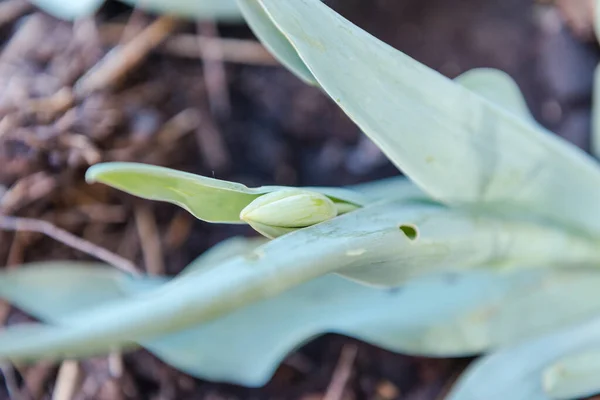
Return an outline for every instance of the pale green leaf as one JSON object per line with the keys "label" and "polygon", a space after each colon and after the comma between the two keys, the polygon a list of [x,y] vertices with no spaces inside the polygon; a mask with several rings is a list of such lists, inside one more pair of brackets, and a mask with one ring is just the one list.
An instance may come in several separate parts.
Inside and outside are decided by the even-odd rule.
{"label": "pale green leaf", "polygon": [[[552,376],[544,375],[546,369],[569,354],[578,353],[586,348],[599,346],[600,320],[597,315],[574,327],[558,330],[554,333],[524,342],[513,347],[506,348],[482,358],[471,365],[459,380],[455,387],[448,397],[448,400],[478,400],[482,399],[491,400],[552,400],[551,393],[556,389],[552,380]],[[549,306],[545,308],[541,307],[536,310],[541,313],[554,313],[553,307]],[[565,297],[565,301],[569,302],[569,296],[577,295],[576,290]],[[591,296],[589,301],[593,301],[595,296]]]}
{"label": "pale green leaf", "polygon": [[543,385],[546,392],[553,399],[566,400],[570,399],[588,397],[596,393],[600,392],[600,383],[598,379],[600,372],[600,350],[597,348],[593,348],[562,358],[544,371],[543,380]]}
{"label": "pale green leaf", "polygon": [[28,264],[15,269],[3,269],[0,273],[0,297],[7,299],[13,304],[36,317],[48,320],[58,321],[64,316],[80,310],[85,310],[124,297],[126,293],[121,288],[120,281],[128,279],[128,276],[112,267],[101,264],[69,261]]}
{"label": "pale green leaf", "polygon": [[[154,340],[140,340],[140,344],[168,363],[185,372],[200,378],[253,386],[262,385],[268,380],[283,358],[293,349],[320,334],[333,332],[354,337],[393,351],[431,356],[465,356],[547,332],[554,328],[578,322],[600,311],[600,301],[594,292],[600,283],[600,274],[593,271],[562,272],[557,270],[528,270],[509,275],[492,271],[476,271],[459,275],[440,275],[413,280],[398,290],[373,289],[332,275],[321,277],[291,289],[277,296],[241,308],[217,320]],[[7,273],[13,283],[19,282],[18,290],[0,293],[46,321],[69,323],[74,321],[52,313],[56,310],[46,302],[35,301],[36,280],[27,279],[45,268],[49,274],[56,268],[59,277],[62,266],[58,264],[25,266]],[[210,267],[207,261],[255,248],[258,241],[236,238],[224,242],[190,265],[186,270],[190,272]],[[138,293],[156,288],[164,282],[163,278],[129,277],[119,272],[123,278],[117,280],[120,293]],[[90,305],[80,306],[76,292],[61,293],[64,286],[48,286],[42,289],[44,300],[70,296],[73,309],[89,310]],[[74,265],[69,269],[77,275],[93,277],[95,269],[86,264]],[[78,282],[82,287],[98,291],[91,280]],[[28,333],[29,328],[15,330],[18,334]],[[552,310],[544,313],[540,309]]]}
{"label": "pale green leaf", "polygon": [[250,238],[244,237],[231,237],[213,246],[204,253],[185,268],[180,274],[181,275],[202,270],[216,267],[220,264],[233,257],[240,256],[250,253],[258,247],[267,243],[268,239],[261,237],[254,237]]}
{"label": "pale green leaf", "polygon": [[593,0],[595,1],[594,8],[594,31],[596,38],[596,39],[600,44],[600,0]]}
{"label": "pale green leaf", "polygon": [[[0,297],[8,300],[14,305],[33,316],[47,321],[56,322],[73,313],[88,310],[92,308],[126,296],[132,293],[155,288],[166,282],[168,278],[145,276],[134,277],[103,264],[84,262],[57,261],[26,264],[14,269],[5,269],[0,272]],[[266,243],[266,238],[252,238],[234,237],[217,244],[202,254],[183,271],[181,275],[215,266],[231,257],[249,252],[258,246]]]}
{"label": "pale green leaf", "polygon": [[[315,279],[276,296],[239,309],[214,321],[154,340],[139,340],[142,345],[170,364],[197,377],[252,386],[263,385],[287,353],[316,335],[333,332],[354,337],[393,351],[432,356],[461,356],[473,354],[500,345],[504,345],[579,321],[600,311],[600,300],[594,302],[596,289],[600,283],[600,274],[593,271],[562,272],[557,270],[528,270],[513,275],[481,270],[459,275],[440,275],[413,280],[398,290],[389,291],[371,288],[331,275]],[[93,312],[94,307],[121,298],[126,294],[140,293],[160,287],[167,279],[155,277],[132,277],[107,267],[101,268],[95,264],[68,262],[26,265],[3,274],[0,286],[0,295],[33,315],[53,323],[72,324],[75,320],[68,315],[74,311]],[[184,274],[219,267],[212,262],[221,262],[236,254],[244,254],[256,248],[264,239],[232,238],[214,247],[186,268]],[[18,328],[13,335],[35,334],[35,327]],[[548,309],[552,312],[540,313],[539,309]],[[85,347],[79,356],[87,355]]]}
{"label": "pale green leaf", "polygon": [[423,191],[410,180],[403,176],[392,177],[355,185],[349,186],[348,189],[361,193],[367,197],[372,201],[391,199],[406,200],[417,200],[426,201],[430,199]]}
{"label": "pale green leaf", "polygon": [[[192,19],[206,19],[233,22],[244,20],[235,0],[171,0],[167,1],[161,0],[119,0],[131,6],[138,7],[143,10],[153,12],[172,15]],[[62,19],[71,20],[91,15],[95,13],[101,6],[105,0],[32,0],[32,3],[54,16]]]}
{"label": "pale green leaf", "polygon": [[[86,178],[90,182],[100,182],[106,184],[142,198],[168,202],[184,208],[197,218],[205,221],[212,222],[237,224],[244,223],[240,218],[241,211],[252,202],[262,195],[283,189],[277,186],[266,186],[258,188],[249,188],[241,184],[206,177],[162,167],[135,163],[114,162],[94,165],[87,170]],[[366,204],[366,200],[357,192],[336,188],[309,188],[332,198],[358,205]]]}
{"label": "pale green leaf", "polygon": [[30,0],[32,4],[42,9],[46,12],[58,18],[68,20],[72,20],[94,14],[101,6],[105,0]]}
{"label": "pale green leaf", "polygon": [[[556,271],[536,271],[500,274],[489,271],[475,271],[455,276],[445,275],[413,280],[397,290],[389,291],[373,289],[330,275],[308,282],[271,299],[265,300],[236,311],[212,322],[143,345],[172,365],[192,375],[207,379],[254,386],[265,384],[279,363],[292,349],[323,333],[337,333],[357,338],[392,351],[430,356],[466,356],[500,346],[504,346],[584,320],[600,311],[600,300],[596,300],[595,291],[600,283],[600,274],[591,271],[570,275]],[[559,303],[566,303],[563,307],[553,308]],[[570,284],[560,285],[565,278]],[[584,301],[589,303],[577,309]],[[551,312],[539,312],[545,308]]]}
{"label": "pale green leaf", "polygon": [[[226,261],[217,267],[204,269],[177,277],[155,290],[147,291],[129,299],[69,316],[69,329],[38,325],[36,341],[12,333],[0,334],[0,358],[19,359],[75,356],[130,345],[135,338],[151,339],[215,320],[252,303],[273,297],[298,285],[330,272],[339,272],[357,279],[381,285],[394,286],[409,279],[440,273],[487,268],[508,271],[525,266],[570,266],[577,263],[596,262],[600,254],[597,244],[568,234],[559,229],[530,221],[514,220],[504,215],[499,217],[423,203],[382,202],[365,207],[322,223],[288,234],[258,247],[252,252]],[[415,225],[419,231],[419,238],[413,241],[398,226],[409,223]],[[29,327],[27,332],[34,332],[36,328]]]}
{"label": "pale green leaf", "polygon": [[531,121],[535,121],[529,110],[525,100],[517,84],[509,75],[502,71],[490,68],[477,68],[468,71],[458,76],[454,80],[464,87],[478,94],[492,102],[504,108],[519,117]]}
{"label": "pale green leaf", "polygon": [[183,18],[203,20],[214,20],[230,22],[237,22],[243,20],[243,18],[235,0],[134,0],[119,0],[132,6],[138,7],[143,10],[157,13],[175,15]]}
{"label": "pale green leaf", "polygon": [[272,54],[286,67],[299,78],[309,85],[317,85],[316,81],[294,49],[269,18],[262,7],[257,0],[237,0],[237,3],[243,15],[246,22],[257,37]]}
{"label": "pale green leaf", "polygon": [[387,155],[407,175],[434,198],[448,204],[482,203],[518,208],[531,213],[538,213],[594,234],[600,233],[600,214],[594,212],[600,202],[600,169],[592,159],[579,149],[533,123],[517,116],[383,43],[349,22],[317,0],[280,1],[276,0],[260,0],[268,15],[290,42],[322,88]]}
{"label": "pale green leaf", "polygon": [[593,154],[596,158],[600,158],[600,65],[598,65],[595,70],[594,75],[594,80],[592,98],[592,109],[591,138],[590,142],[592,155]]}

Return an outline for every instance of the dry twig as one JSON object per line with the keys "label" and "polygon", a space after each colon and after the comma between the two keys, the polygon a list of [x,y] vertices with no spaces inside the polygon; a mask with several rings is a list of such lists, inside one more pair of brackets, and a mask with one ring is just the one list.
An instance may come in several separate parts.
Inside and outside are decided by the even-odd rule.
{"label": "dry twig", "polygon": [[0,27],[11,23],[15,20],[31,10],[33,5],[23,0],[7,0],[0,3]]}
{"label": "dry twig", "polygon": [[71,400],[74,396],[79,388],[81,383],[81,371],[78,362],[73,360],[68,360],[63,362],[62,362],[56,382],[55,388],[53,393],[52,400]]}
{"label": "dry twig", "polygon": [[136,266],[130,261],[119,256],[111,252],[106,249],[78,237],[46,221],[34,219],[6,216],[0,215],[0,229],[19,232],[20,231],[36,232],[44,234],[73,248],[93,256],[110,264],[126,272],[133,274],[138,274],[140,273]]}
{"label": "dry twig", "polygon": [[[213,41],[200,47],[203,60],[204,79],[207,95],[211,110],[216,115],[222,117],[226,117],[230,115],[231,109],[225,69],[223,63],[223,57],[221,49],[218,42]],[[214,38],[218,37],[218,31],[216,25],[212,22],[203,22],[198,24],[198,31],[204,36],[210,38]]]}
{"label": "dry twig", "polygon": [[5,363],[0,364],[0,369],[4,377],[5,385],[11,400],[24,400],[24,396],[21,396],[15,373],[14,367],[12,365]]}
{"label": "dry twig", "polygon": [[146,269],[147,272],[153,275],[163,275],[165,271],[163,259],[162,247],[157,225],[151,208],[144,203],[140,202],[135,208],[135,219]]}
{"label": "dry twig", "polygon": [[96,91],[116,85],[123,77],[142,62],[152,50],[162,42],[177,26],[177,19],[167,16],[162,16],[151,24],[126,44],[120,45],[114,48],[97,64],[76,82],[74,92],[78,97],[82,98]]}
{"label": "dry twig", "polygon": [[[215,59],[230,63],[264,66],[279,66],[280,64],[259,41],[245,39],[214,37],[207,37],[203,35],[184,34],[175,34],[168,38],[153,50],[159,53],[178,57],[196,59],[203,58],[209,60]],[[114,23],[105,23],[100,28],[100,35],[104,45],[113,46],[119,43],[121,36],[126,28],[124,24]],[[205,47],[219,47],[220,54],[214,54],[210,51],[205,51]]]}
{"label": "dry twig", "polygon": [[359,348],[355,345],[346,345],[343,349],[339,360],[330,383],[322,400],[341,400],[346,386],[351,375],[354,362]]}
{"label": "dry twig", "polygon": [[23,377],[24,382],[21,391],[22,395],[28,395],[34,399],[41,399],[45,391],[45,385],[48,380],[55,371],[55,364],[51,362],[39,362],[33,366],[23,369],[16,367]]}

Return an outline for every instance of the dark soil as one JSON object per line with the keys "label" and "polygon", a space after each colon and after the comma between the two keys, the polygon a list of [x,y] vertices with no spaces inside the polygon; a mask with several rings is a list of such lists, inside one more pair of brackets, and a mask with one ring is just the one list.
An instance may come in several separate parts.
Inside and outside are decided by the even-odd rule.
{"label": "dark soil", "polygon": [[[79,98],[61,107],[60,99],[53,98],[54,113],[31,100],[52,97],[63,87],[69,88],[110,49],[102,27],[127,21],[132,10],[109,2],[94,21],[73,26],[36,12],[0,25],[0,197],[0,213],[44,219],[144,266],[144,241],[137,232],[141,220],[157,228],[164,262],[151,267],[173,275],[211,246],[232,235],[251,235],[249,228],[202,224],[174,206],[141,201],[104,187],[86,185],[82,179],[85,169],[94,162],[118,160],[152,163],[255,186],[264,184],[299,185],[346,185],[399,174],[396,170],[333,103],[316,89],[306,86],[283,68],[225,63],[226,87],[230,100],[230,112],[209,102],[201,58],[186,59],[155,51],[115,88]],[[555,7],[518,0],[337,0],[328,2],[350,20],[409,55],[452,78],[473,67],[496,67],[511,74],[521,87],[534,115],[542,124],[587,150],[589,140],[592,75],[599,58],[595,43],[574,36]],[[97,359],[83,362],[83,382],[76,399],[321,399],[329,384],[342,350],[357,344],[358,352],[343,399],[381,399],[440,400],[469,360],[435,360],[395,354],[336,335],[325,335],[288,357],[267,387],[250,389],[195,380],[169,367],[142,350],[124,356],[124,370],[119,378],[110,377],[107,360]],[[37,234],[0,232],[0,264],[10,267],[35,260],[90,259],[64,245]],[[58,367],[43,364],[19,371],[19,380],[25,380],[36,398],[51,398]],[[245,26],[221,25],[218,32],[225,37],[253,38]],[[195,24],[182,24],[177,34],[196,32]],[[6,322],[20,321],[24,315],[13,309]],[[145,27],[154,17],[137,15],[136,22]]]}

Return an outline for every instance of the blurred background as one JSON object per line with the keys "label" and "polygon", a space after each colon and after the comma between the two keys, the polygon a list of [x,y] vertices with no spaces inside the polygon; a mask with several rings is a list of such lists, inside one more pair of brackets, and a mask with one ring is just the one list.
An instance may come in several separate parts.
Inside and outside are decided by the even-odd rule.
{"label": "blurred background", "polygon": [[[101,185],[87,185],[82,178],[87,167],[101,161],[133,161],[165,166],[249,185],[347,185],[395,175],[399,173],[333,102],[277,65],[244,24],[178,21],[152,15],[109,0],[95,16],[65,23],[42,12],[24,0],[0,0],[0,228],[0,265],[12,269],[25,262],[90,258],[43,234],[13,229],[3,216],[16,216],[45,221],[129,259],[152,274],[175,274],[209,247],[232,235],[255,235],[246,227],[211,225],[200,222],[175,206],[139,200]],[[368,32],[451,78],[474,67],[495,67],[507,72],[518,82],[535,117],[541,124],[586,150],[589,144],[593,71],[600,58],[592,28],[593,0],[331,0],[326,3]],[[74,399],[171,399],[440,400],[470,360],[425,359],[394,354],[341,336],[329,335],[311,341],[285,360],[270,383],[263,388],[251,389],[200,381],[168,367],[143,350],[124,355],[122,359],[98,358],[79,363],[75,369],[79,382]],[[24,398],[50,399],[55,389],[58,366],[44,363],[16,371],[15,379],[30,388]],[[8,324],[27,320],[24,314],[1,303],[0,321]],[[101,62],[111,49],[119,61],[113,70]],[[10,398],[0,387],[0,399]]]}

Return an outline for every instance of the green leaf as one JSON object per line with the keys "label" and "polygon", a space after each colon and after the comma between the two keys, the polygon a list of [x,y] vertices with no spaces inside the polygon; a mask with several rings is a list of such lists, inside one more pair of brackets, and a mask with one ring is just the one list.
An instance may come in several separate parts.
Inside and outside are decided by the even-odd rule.
{"label": "green leaf", "polygon": [[596,68],[594,74],[594,81],[592,99],[592,113],[591,146],[591,152],[596,158],[600,158],[600,63]]}
{"label": "green leaf", "polygon": [[599,0],[595,0],[594,9],[594,32],[597,40],[600,44],[600,2]]}
{"label": "green leaf", "polygon": [[[100,182],[106,184],[142,198],[168,202],[184,208],[197,218],[209,222],[237,224],[244,223],[240,218],[241,211],[260,196],[287,188],[275,186],[268,186],[257,188],[249,188],[241,184],[209,178],[193,174],[157,166],[134,163],[113,162],[94,165],[88,169],[86,176],[87,182]],[[356,205],[366,204],[366,200],[359,193],[337,188],[309,188],[329,197]]]}
{"label": "green leaf", "polygon": [[[473,350],[468,340],[468,327],[456,323],[456,318],[477,304],[496,296],[506,296],[511,290],[510,279],[496,279],[493,273],[482,272],[451,278],[444,276],[413,281],[398,290],[389,291],[366,287],[333,275],[324,276],[293,288],[276,297],[264,300],[235,311],[217,320],[154,341],[143,343],[145,347],[166,362],[191,375],[206,379],[250,386],[261,386],[268,381],[279,364],[288,353],[316,336],[332,332],[354,337],[393,351],[426,354],[464,354]],[[430,336],[430,331],[445,332],[444,337]],[[440,296],[447,300],[440,304]]]}
{"label": "green leaf", "polygon": [[[397,290],[389,291],[370,288],[333,276],[324,276],[291,289],[276,297],[247,306],[212,322],[144,344],[145,347],[173,366],[197,377],[249,386],[264,385],[283,358],[291,351],[315,336],[332,332],[354,337],[392,351],[429,356],[464,356],[511,344],[584,320],[600,311],[600,301],[594,293],[600,282],[600,274],[589,271],[574,275],[553,271],[538,271],[501,274],[490,271],[475,271],[455,276],[441,275],[413,280]],[[580,305],[586,297],[589,304],[582,308],[568,309]],[[562,302],[567,304],[554,310],[553,306]],[[560,285],[565,278],[572,284]]]}
{"label": "green leaf", "polygon": [[[393,351],[432,356],[464,356],[517,341],[580,321],[600,311],[600,300],[594,302],[596,289],[600,283],[600,275],[594,271],[580,271],[576,273],[554,270],[531,270],[508,274],[482,270],[459,275],[444,274],[412,280],[400,289],[391,291],[371,288],[333,275],[321,277],[286,291],[279,295],[238,309],[216,320],[153,340],[136,340],[143,346],[168,363],[185,372],[201,378],[253,386],[264,385],[287,353],[318,334],[333,332],[354,337]],[[78,321],[68,315],[80,311],[84,313],[92,312],[95,307],[121,298],[155,290],[168,280],[158,277],[132,277],[110,268],[94,264],[65,262],[27,265],[1,274],[0,295],[30,313],[51,323],[72,324]],[[260,238],[233,238],[220,243],[188,266],[183,275],[218,267],[217,263],[239,254],[246,254],[267,241]],[[35,335],[38,331],[33,326],[10,328],[12,335]],[[83,346],[79,356],[84,356],[88,350]],[[543,314],[540,309],[552,310]]]}
{"label": "green leaf", "polygon": [[395,176],[392,177],[360,184],[349,186],[348,189],[358,192],[364,195],[372,201],[395,199],[402,200],[412,200],[427,201],[431,199],[417,186],[410,180],[403,176]]}
{"label": "green leaf", "polygon": [[[221,21],[236,22],[243,20],[243,18],[235,0],[171,0],[167,1],[159,0],[120,0],[133,7],[138,7],[143,10],[153,12],[173,15],[185,18],[198,19],[213,19]],[[94,14],[101,6],[105,0],[32,0],[32,3],[54,16],[61,19],[72,20]]]}
{"label": "green leaf", "polygon": [[122,290],[120,282],[127,279],[127,275],[111,267],[101,264],[93,263],[60,261],[30,264],[25,265],[15,269],[3,269],[0,273],[0,297],[7,299],[13,304],[36,317],[46,320],[59,321],[65,316],[77,311],[92,309],[98,305],[103,304],[125,297],[126,293]]}
{"label": "green leaf", "polygon": [[562,358],[544,371],[543,379],[544,389],[552,399],[566,400],[570,399],[587,397],[600,392],[600,385],[598,381],[598,375],[600,371],[600,350],[596,347]]}
{"label": "green leaf", "polygon": [[[510,275],[493,271],[476,271],[459,275],[440,275],[412,280],[397,291],[370,288],[333,275],[321,277],[291,289],[279,295],[241,308],[214,321],[153,340],[139,340],[140,344],[168,363],[185,372],[201,378],[259,387],[268,380],[283,358],[293,349],[320,334],[331,332],[351,336],[393,351],[431,356],[466,356],[501,345],[511,344],[558,327],[578,322],[600,311],[600,300],[596,301],[595,291],[600,283],[600,274],[593,271],[579,271],[575,274],[563,271],[529,270]],[[49,311],[47,302],[36,301],[37,279],[27,280],[43,269],[50,275],[53,270],[61,271],[61,264],[24,266],[9,273],[13,283],[19,282],[18,291],[0,292],[21,305],[24,300],[33,315],[41,316],[49,322],[62,321],[66,324],[72,323],[73,319],[58,318]],[[187,273],[212,267],[207,261],[250,251],[259,241],[236,238],[221,243],[186,269]],[[164,279],[121,276],[118,292],[137,294],[159,287]],[[73,307],[83,310],[72,291],[64,293],[64,286],[46,285],[42,299],[69,296]],[[94,268],[83,264],[71,266],[72,273],[93,277]],[[97,290],[92,280],[73,281],[88,289]],[[15,335],[24,333],[19,327]],[[543,314],[542,309],[552,310]]]}
{"label": "green leaf", "polygon": [[310,85],[318,85],[312,74],[298,55],[294,49],[273,23],[257,0],[237,0],[237,3],[243,15],[246,22],[257,37],[264,45],[280,62],[300,79]]}
{"label": "green leaf", "polygon": [[594,212],[600,202],[600,170],[595,162],[581,150],[527,120],[523,119],[454,82],[378,40],[349,22],[317,0],[280,1],[276,0],[260,0],[267,14],[288,40],[323,89],[402,171],[435,199],[453,205],[478,203],[520,209],[548,217],[592,234],[600,234],[600,214]]}
{"label": "green leaf", "polygon": [[[597,262],[600,253],[597,243],[569,235],[559,229],[530,221],[514,220],[504,215],[500,217],[429,204],[394,202],[376,203],[316,225],[293,232],[258,247],[252,252],[226,261],[217,267],[202,269],[177,277],[156,289],[93,310],[70,315],[67,327],[56,328],[41,325],[27,328],[29,333],[37,330],[36,341],[10,333],[11,329],[0,335],[0,357],[14,360],[74,356],[106,351],[111,348],[130,345],[137,338],[152,339],[216,320],[244,306],[273,297],[300,284],[331,272],[338,272],[353,278],[380,285],[394,286],[409,279],[453,271],[468,271],[487,267],[500,271],[517,270],[524,266],[570,266],[578,263]],[[411,223],[420,231],[417,239],[406,236],[399,225]]]}
{"label": "green leaf", "polygon": [[218,265],[235,256],[243,256],[250,253],[258,247],[267,243],[268,239],[261,237],[231,237],[217,244],[210,248],[185,268],[178,276],[217,267]]}
{"label": "green leaf", "polygon": [[[552,394],[560,395],[575,394],[576,388],[563,382],[565,393],[558,393],[562,385],[552,379],[558,378],[549,367],[570,354],[577,354],[585,348],[595,347],[599,346],[600,320],[597,313],[585,321],[573,327],[565,327],[545,336],[539,337],[508,348],[502,349],[483,358],[471,365],[459,380],[447,400],[477,400],[481,399],[492,400],[548,400],[553,399]],[[543,313],[554,313],[552,306],[538,308],[537,311]],[[578,296],[577,291],[572,291],[564,299],[570,301],[569,296]],[[579,388],[586,391],[593,389],[589,386]],[[594,301],[594,296],[590,296],[590,301]],[[589,382],[585,378],[582,383]]]}
{"label": "green leaf", "polygon": [[[26,264],[14,269],[4,269],[0,271],[0,298],[6,299],[12,304],[35,317],[52,322],[61,321],[64,317],[77,312],[89,310],[93,308],[144,290],[154,289],[168,281],[167,277],[155,277],[147,276],[135,277],[103,264],[84,262],[57,261]],[[187,267],[181,275],[213,267],[229,258],[246,253],[265,243],[267,239],[234,237],[220,243],[205,252]]]}
{"label": "green leaf", "polygon": [[72,0],[68,1],[62,0],[31,0],[31,3],[57,18],[71,20],[94,14],[101,6],[104,2],[104,0]]}
{"label": "green leaf", "polygon": [[502,71],[490,68],[478,68],[467,71],[454,79],[455,82],[513,113],[514,115],[529,121],[535,121],[528,108],[525,100],[517,84],[509,75]]}
{"label": "green leaf", "polygon": [[143,10],[157,13],[174,15],[182,18],[216,20],[230,22],[237,22],[243,20],[243,18],[235,0],[171,0],[167,1],[161,0],[119,0],[131,6],[138,7]]}

